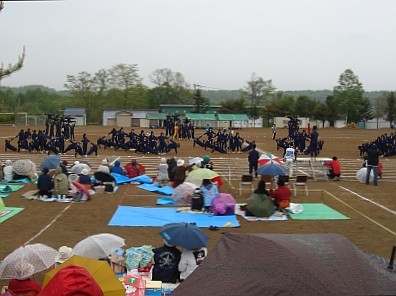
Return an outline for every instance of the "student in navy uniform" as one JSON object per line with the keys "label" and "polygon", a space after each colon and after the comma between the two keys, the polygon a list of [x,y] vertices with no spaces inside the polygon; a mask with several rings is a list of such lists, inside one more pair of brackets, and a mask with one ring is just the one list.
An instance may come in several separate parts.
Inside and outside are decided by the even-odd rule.
{"label": "student in navy uniform", "polygon": [[248,155],[249,169],[249,174],[252,174],[254,169],[255,177],[257,177],[258,161],[260,156],[258,151],[256,149],[256,144],[253,144],[252,146],[252,150],[250,151]]}
{"label": "student in navy uniform", "polygon": [[86,134],[84,133],[81,141],[82,145],[82,153],[83,155],[87,155],[88,149],[88,143],[90,143],[90,140],[88,139]]}

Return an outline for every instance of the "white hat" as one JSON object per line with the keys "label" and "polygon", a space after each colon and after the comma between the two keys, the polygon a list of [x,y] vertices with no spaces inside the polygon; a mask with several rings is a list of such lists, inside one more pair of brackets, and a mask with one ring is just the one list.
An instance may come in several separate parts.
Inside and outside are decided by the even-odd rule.
{"label": "white hat", "polygon": [[183,166],[185,162],[184,161],[183,159],[178,159],[177,162],[177,166]]}
{"label": "white hat", "polygon": [[166,159],[165,158],[161,158],[160,161],[160,163],[165,164],[166,163]]}
{"label": "white hat", "polygon": [[73,256],[74,256],[74,252],[72,248],[67,246],[61,246],[58,251],[60,254],[61,255],[57,258],[56,262],[61,263],[65,262],[67,260]]}
{"label": "white hat", "polygon": [[81,174],[84,175],[88,175],[88,170],[86,169],[82,169]]}
{"label": "white hat", "polygon": [[103,165],[109,164],[108,163],[107,159],[103,159],[101,163]]}
{"label": "white hat", "polygon": [[79,161],[75,161],[74,164],[75,165],[77,165],[81,163]]}

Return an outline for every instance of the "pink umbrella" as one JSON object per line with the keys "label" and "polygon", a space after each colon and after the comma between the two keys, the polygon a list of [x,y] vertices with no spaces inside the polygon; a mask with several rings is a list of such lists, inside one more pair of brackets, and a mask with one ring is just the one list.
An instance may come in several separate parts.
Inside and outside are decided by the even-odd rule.
{"label": "pink umbrella", "polygon": [[271,161],[275,162],[279,164],[281,163],[280,159],[276,156],[271,153],[265,153],[261,155],[258,161],[258,165],[261,166],[262,166]]}

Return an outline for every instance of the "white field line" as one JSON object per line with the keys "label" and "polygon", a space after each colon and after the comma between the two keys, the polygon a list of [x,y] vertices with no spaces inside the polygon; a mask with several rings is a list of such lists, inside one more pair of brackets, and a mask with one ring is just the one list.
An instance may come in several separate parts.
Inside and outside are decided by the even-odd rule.
{"label": "white field line", "polygon": [[395,215],[396,215],[396,211],[394,211],[372,200],[357,193],[349,189],[342,186],[338,186],[348,192],[353,194],[364,200],[369,202],[391,213]]}
{"label": "white field line", "polygon": [[55,223],[63,214],[65,212],[69,209],[74,202],[72,202],[59,213],[51,222],[42,229],[34,236],[27,241],[26,244],[28,244],[32,241],[38,237]]}

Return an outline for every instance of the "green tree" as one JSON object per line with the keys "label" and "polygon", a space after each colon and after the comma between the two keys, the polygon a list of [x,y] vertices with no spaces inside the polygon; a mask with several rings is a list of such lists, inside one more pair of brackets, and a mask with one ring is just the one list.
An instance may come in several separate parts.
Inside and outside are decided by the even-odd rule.
{"label": "green tree", "polygon": [[208,99],[202,96],[201,91],[198,87],[195,91],[194,96],[194,113],[206,113],[209,109],[210,103]]}
{"label": "green tree", "polygon": [[109,81],[112,87],[120,89],[123,91],[123,101],[122,108],[130,107],[130,103],[132,102],[133,98],[133,90],[137,85],[141,84],[141,79],[138,74],[138,69],[136,64],[118,64],[114,66],[109,70],[110,76]]}
{"label": "green tree", "polygon": [[[357,123],[363,119],[368,115],[367,104],[368,99],[363,97],[364,91],[362,84],[359,80],[358,76],[354,74],[352,70],[348,69],[341,74],[339,78],[338,85],[334,87],[333,93],[336,101],[339,105],[340,110],[346,118],[346,124],[353,122]],[[365,112],[365,115],[361,114]]]}
{"label": "green tree", "polygon": [[335,123],[339,116],[338,105],[336,102],[336,99],[332,96],[327,96],[325,100],[326,109],[325,118],[328,120],[331,127],[334,127]]}
{"label": "green tree", "polygon": [[386,99],[386,107],[387,105],[386,116],[387,119],[390,123],[390,127],[394,126],[394,125],[396,118],[396,98],[394,93],[393,91],[389,93]]}
{"label": "green tree", "polygon": [[261,77],[258,77],[254,72],[251,77],[250,81],[247,81],[247,86],[240,90],[241,92],[241,98],[245,99],[246,101],[250,103],[249,114],[252,117],[256,116],[257,106],[264,104],[273,96],[276,89],[273,85],[271,80],[265,80]]}
{"label": "green tree", "polygon": [[314,116],[315,119],[319,119],[322,123],[322,127],[324,128],[325,122],[326,121],[327,105],[323,102],[316,105],[313,112]]}
{"label": "green tree", "polygon": [[237,99],[233,99],[227,100],[220,102],[220,108],[218,109],[218,113],[229,114],[242,114],[247,113],[246,104],[247,106],[245,99],[241,98]]}

